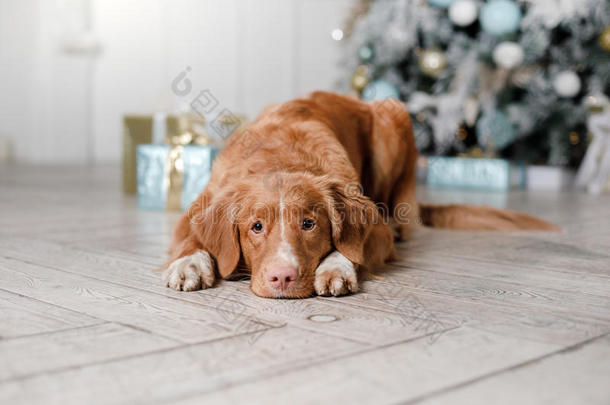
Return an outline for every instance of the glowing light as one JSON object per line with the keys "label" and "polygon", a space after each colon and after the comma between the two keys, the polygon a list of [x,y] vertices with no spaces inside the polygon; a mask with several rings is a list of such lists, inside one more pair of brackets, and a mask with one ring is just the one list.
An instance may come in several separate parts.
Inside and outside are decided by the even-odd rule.
{"label": "glowing light", "polygon": [[339,41],[343,39],[344,34],[342,29],[338,28],[336,28],[331,32],[331,36],[335,41]]}

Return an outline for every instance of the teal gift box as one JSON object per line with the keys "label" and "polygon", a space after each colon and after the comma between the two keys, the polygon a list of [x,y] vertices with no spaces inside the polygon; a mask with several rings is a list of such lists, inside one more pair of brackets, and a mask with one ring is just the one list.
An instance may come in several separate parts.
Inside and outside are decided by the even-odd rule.
{"label": "teal gift box", "polygon": [[137,189],[138,207],[142,209],[167,210],[181,209],[186,210],[202,191],[210,180],[212,164],[219,150],[217,147],[209,145],[204,146],[196,145],[173,146],[162,144],[145,144],[137,146],[136,160],[137,164]]}
{"label": "teal gift box", "polygon": [[525,168],[521,165],[516,165],[504,159],[486,158],[444,157],[429,157],[427,161],[426,184],[431,187],[442,187],[497,191],[504,191],[514,188],[523,188],[525,183]]}

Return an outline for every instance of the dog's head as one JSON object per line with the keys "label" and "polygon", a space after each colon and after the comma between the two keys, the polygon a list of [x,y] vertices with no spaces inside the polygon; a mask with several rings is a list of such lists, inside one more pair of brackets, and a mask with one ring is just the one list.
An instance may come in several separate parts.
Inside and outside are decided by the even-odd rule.
{"label": "dog's head", "polygon": [[315,271],[322,259],[332,251],[336,249],[352,262],[359,264],[363,262],[363,246],[378,208],[355,187],[336,182],[324,176],[317,176],[301,173],[278,173],[251,177],[231,185],[214,198],[210,205],[198,215],[193,216],[192,227],[199,234],[203,247],[215,257],[220,275],[225,278],[235,272],[241,257],[251,272],[251,289],[255,294],[265,297],[301,298],[311,296],[314,292]]}

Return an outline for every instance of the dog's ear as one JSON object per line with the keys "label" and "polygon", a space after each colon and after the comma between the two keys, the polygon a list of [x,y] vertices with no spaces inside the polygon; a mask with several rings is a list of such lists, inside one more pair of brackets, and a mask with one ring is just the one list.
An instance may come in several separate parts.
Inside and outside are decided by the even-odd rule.
{"label": "dog's ear", "polygon": [[358,187],[351,187],[352,183],[341,184],[333,183],[330,188],[332,198],[330,203],[329,216],[331,224],[333,244],[338,251],[351,261],[358,264],[364,264],[364,246],[374,223],[379,217],[376,206],[368,197],[364,196]]}
{"label": "dog's ear", "polygon": [[237,225],[237,211],[239,202],[232,199],[233,193],[222,193],[222,195],[212,200],[210,205],[205,208],[201,209],[199,214],[193,215],[191,221],[191,227],[199,238],[203,248],[215,258],[220,275],[224,278],[232,274],[236,268],[240,259],[241,251],[239,240],[239,233]]}

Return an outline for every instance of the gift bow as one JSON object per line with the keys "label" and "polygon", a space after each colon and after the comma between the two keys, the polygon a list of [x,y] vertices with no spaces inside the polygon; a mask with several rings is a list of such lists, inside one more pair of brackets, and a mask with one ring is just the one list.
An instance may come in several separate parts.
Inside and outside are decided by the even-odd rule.
{"label": "gift bow", "polygon": [[195,116],[185,116],[179,126],[185,130],[180,134],[165,138],[165,142],[169,144],[170,148],[165,167],[165,178],[164,180],[167,185],[167,191],[166,210],[178,211],[181,210],[182,193],[184,180],[184,163],[183,156],[184,146],[189,145],[198,145],[203,146],[211,143],[210,137],[200,132],[195,131],[194,128],[197,124],[203,126],[205,122],[201,119]]}

